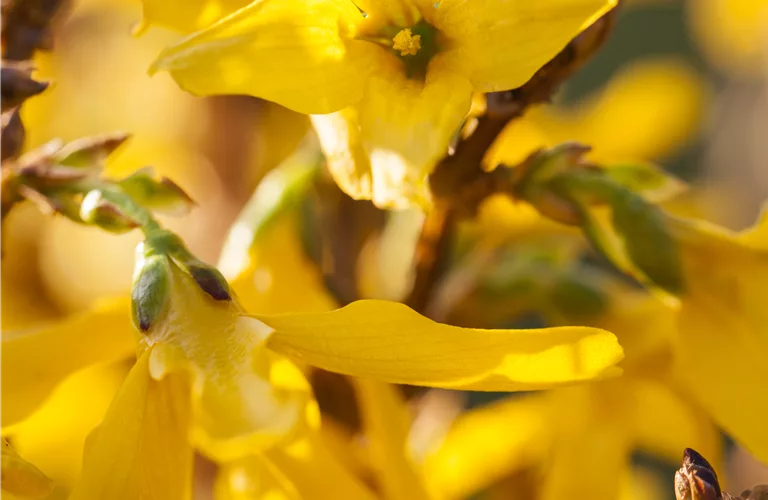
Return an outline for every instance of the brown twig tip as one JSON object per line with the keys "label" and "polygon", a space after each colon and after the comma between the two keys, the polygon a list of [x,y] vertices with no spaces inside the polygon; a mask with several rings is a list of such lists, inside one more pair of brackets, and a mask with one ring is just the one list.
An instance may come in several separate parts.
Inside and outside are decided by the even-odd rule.
{"label": "brown twig tip", "polygon": [[21,68],[15,65],[9,65],[4,62],[0,71],[0,82],[2,109],[2,113],[20,105],[27,99],[42,92],[49,86],[49,82],[43,82],[37,81],[31,78],[28,71]]}

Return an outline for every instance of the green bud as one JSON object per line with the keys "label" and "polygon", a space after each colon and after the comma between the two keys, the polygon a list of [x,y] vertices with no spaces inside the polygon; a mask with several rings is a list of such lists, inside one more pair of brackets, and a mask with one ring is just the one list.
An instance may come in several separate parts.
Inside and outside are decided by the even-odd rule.
{"label": "green bud", "polygon": [[153,172],[151,168],[145,168],[118,182],[121,190],[130,196],[139,204],[151,210],[171,215],[183,215],[189,212],[195,203],[179,186],[169,179],[164,177],[158,180],[153,178]]}
{"label": "green bud", "polygon": [[111,232],[119,234],[129,231],[139,226],[137,222],[122,212],[117,206],[105,199],[100,190],[92,190],[85,195],[80,207],[80,217],[84,223],[94,225]]}
{"label": "green bud", "polygon": [[169,303],[171,288],[171,263],[165,255],[155,253],[142,242],[137,247],[137,253],[132,292],[132,319],[135,327],[142,332],[147,332],[150,328],[164,312]]}

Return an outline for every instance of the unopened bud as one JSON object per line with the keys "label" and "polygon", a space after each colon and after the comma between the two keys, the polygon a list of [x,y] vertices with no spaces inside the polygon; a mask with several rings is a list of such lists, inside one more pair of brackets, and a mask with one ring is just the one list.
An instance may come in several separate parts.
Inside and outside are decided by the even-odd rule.
{"label": "unopened bud", "polygon": [[102,197],[102,193],[98,190],[92,190],[83,199],[80,209],[80,217],[84,223],[95,225],[110,232],[119,234],[124,233],[138,227],[138,223],[134,220],[123,213],[117,206]]}
{"label": "unopened bud", "polygon": [[169,302],[171,290],[171,264],[168,258],[164,255],[145,250],[146,246],[141,242],[137,248],[137,253],[133,285],[131,296],[132,300],[132,319],[135,327],[142,332],[147,332],[150,328],[164,312]]}
{"label": "unopened bud", "polygon": [[689,448],[684,451],[684,455],[682,467],[675,473],[675,492],[677,500],[721,500],[723,497],[717,476],[712,466],[696,451]]}
{"label": "unopened bud", "polygon": [[40,93],[48,87],[48,83],[36,81],[30,77],[27,69],[4,63],[1,69],[0,86],[2,90],[2,113],[21,104],[28,98]]}
{"label": "unopened bud", "polygon": [[229,286],[226,280],[219,270],[200,261],[187,264],[186,266],[190,274],[197,283],[200,288],[213,298],[220,301],[227,300],[231,300]]}
{"label": "unopened bud", "polygon": [[196,204],[179,186],[169,179],[164,177],[157,180],[153,177],[152,168],[139,171],[119,182],[121,190],[130,196],[138,203],[151,210],[170,215],[185,215]]}

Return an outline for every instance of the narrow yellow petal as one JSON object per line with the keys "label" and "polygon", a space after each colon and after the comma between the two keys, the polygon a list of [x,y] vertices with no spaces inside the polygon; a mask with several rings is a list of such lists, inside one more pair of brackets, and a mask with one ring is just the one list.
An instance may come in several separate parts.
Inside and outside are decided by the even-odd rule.
{"label": "narrow yellow petal", "polygon": [[363,300],[333,312],[256,317],[274,330],[267,339],[267,347],[290,357],[331,371],[397,383],[476,390],[501,391],[533,390],[602,376],[622,358],[622,351],[612,333],[597,329],[582,327],[569,327],[533,330],[486,330],[462,328],[433,322],[401,304],[374,300]]}
{"label": "narrow yellow petal", "polygon": [[393,500],[405,499],[419,500],[434,498],[428,492],[421,477],[419,469],[414,462],[408,444],[408,437],[412,421],[411,416],[401,394],[397,393],[398,389],[392,385],[367,379],[354,379],[356,394],[361,411],[366,441],[370,451],[373,466],[377,474],[377,483],[384,499]]}
{"label": "narrow yellow petal", "polygon": [[15,447],[21,454],[44,470],[57,483],[57,489],[68,490],[73,487],[80,475],[83,458],[83,448],[87,436],[103,419],[107,409],[121,385],[128,371],[129,367],[127,360],[105,366],[94,366],[80,371],[63,381],[53,392],[43,406],[28,418],[9,429],[4,429],[12,439]]}
{"label": "narrow yellow petal", "polygon": [[493,0],[482,2],[471,2],[459,0],[442,0],[434,3],[434,7],[422,10],[426,18],[452,42],[450,48],[437,56],[450,67],[458,69],[471,80],[476,90],[487,92],[512,89],[521,86],[540,68],[550,60],[584,29],[617,4],[617,0],[573,0],[517,1]]}
{"label": "narrow yellow petal", "polygon": [[546,399],[540,394],[507,399],[470,411],[458,418],[441,444],[427,456],[424,466],[425,477],[432,491],[447,499],[466,498],[500,480],[507,475],[534,465],[543,459],[551,443],[551,426],[547,426],[548,410]]}
{"label": "narrow yellow petal", "polygon": [[467,79],[439,64],[430,64],[425,82],[406,78],[401,69],[392,65],[370,77],[363,101],[358,105],[360,129],[364,146],[369,155],[372,174],[372,199],[377,206],[388,208],[403,208],[413,204],[425,206],[430,202],[427,179],[439,159],[448,153],[451,138],[456,134],[470,108],[472,96],[472,87]]}
{"label": "narrow yellow petal", "polygon": [[135,352],[129,300],[125,298],[101,303],[90,310],[33,330],[14,332],[3,332],[2,345],[2,426],[9,426],[23,419],[37,408],[63,379],[75,372],[93,364],[120,360]]}
{"label": "narrow yellow petal", "polygon": [[2,476],[2,491],[22,499],[38,499],[46,496],[53,490],[53,483],[36,467],[22,458],[10,445],[6,439],[2,439],[2,456],[0,456]]}
{"label": "narrow yellow petal", "polygon": [[196,95],[227,94],[247,94],[273,101],[303,113],[327,113],[339,110],[361,99],[368,74],[386,51],[375,44],[351,39],[356,25],[364,18],[350,0],[258,0],[203,31],[196,33],[165,50],[150,71],[168,70],[182,88]]}
{"label": "narrow yellow petal", "polygon": [[196,30],[201,29],[247,5],[250,0],[190,0],[178,1],[156,0],[142,0],[144,25],[157,25],[173,29],[183,33],[190,33]]}
{"label": "narrow yellow petal", "polygon": [[679,363],[677,373],[689,391],[717,423],[761,460],[768,461],[768,398],[762,397],[768,382],[768,310],[765,305],[768,300],[768,246],[761,245],[762,226],[742,237],[715,227],[679,220],[674,227],[681,249],[685,281],[685,292],[682,296],[676,352]]}
{"label": "narrow yellow petal", "polygon": [[272,448],[262,454],[231,463],[224,467],[217,480],[216,493],[221,500],[297,500],[302,499],[333,500],[340,499],[373,500],[377,498],[356,478],[347,471],[325,448],[320,437],[313,433],[306,433],[291,443]]}
{"label": "narrow yellow petal", "polygon": [[150,376],[149,366],[150,350],[139,358],[106,414],[103,422],[94,432],[86,446],[82,477],[69,500],[109,499],[114,500],[183,500],[191,498],[192,449],[188,437],[190,418],[189,383],[185,376],[173,374],[160,381],[153,380]]}

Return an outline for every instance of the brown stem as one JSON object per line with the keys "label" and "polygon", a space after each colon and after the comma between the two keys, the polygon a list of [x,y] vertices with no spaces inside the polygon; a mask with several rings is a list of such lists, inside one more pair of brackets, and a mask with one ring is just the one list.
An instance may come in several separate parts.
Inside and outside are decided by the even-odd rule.
{"label": "brown stem", "polygon": [[481,201],[488,196],[502,190],[507,184],[508,171],[486,172],[483,168],[483,160],[487,151],[509,122],[521,116],[529,106],[549,100],[557,88],[589,59],[606,40],[615,22],[618,9],[614,8],[573,40],[522,87],[508,91],[487,94],[487,113],[479,119],[473,134],[458,144],[453,154],[445,157],[436,167],[428,180],[437,205],[426,217],[415,255],[415,266],[416,274],[412,291],[405,303],[422,313],[427,306],[436,284],[440,279],[446,266],[456,222],[459,218],[473,215]]}

